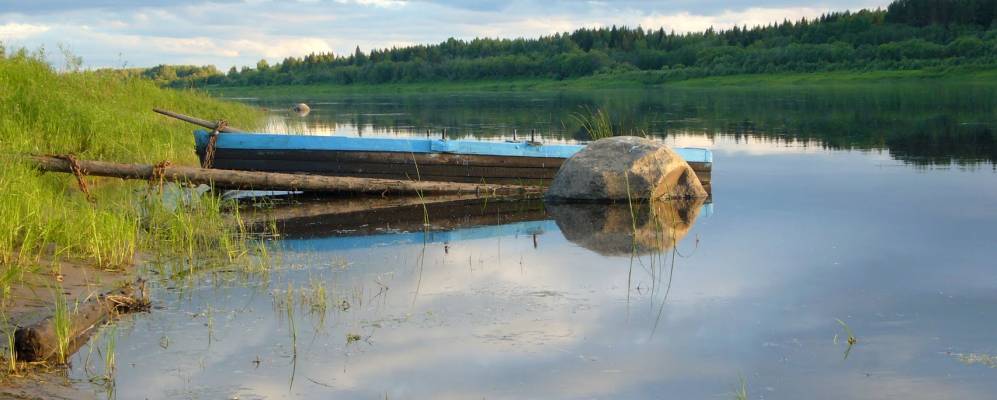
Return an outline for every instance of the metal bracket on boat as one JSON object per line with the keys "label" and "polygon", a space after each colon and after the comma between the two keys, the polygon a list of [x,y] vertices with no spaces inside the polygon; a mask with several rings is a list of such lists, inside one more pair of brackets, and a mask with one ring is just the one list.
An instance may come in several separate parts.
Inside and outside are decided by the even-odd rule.
{"label": "metal bracket on boat", "polygon": [[[530,134],[530,140],[521,142],[529,146],[541,146],[543,143],[535,140],[536,129],[531,129]],[[517,129],[513,129],[513,136],[512,140],[507,140],[506,143],[521,143],[517,137]]]}
{"label": "metal bracket on boat", "polygon": [[543,144],[540,142],[535,140],[536,129],[531,129],[530,138],[530,140],[526,142],[527,145],[534,146],[540,146]]}

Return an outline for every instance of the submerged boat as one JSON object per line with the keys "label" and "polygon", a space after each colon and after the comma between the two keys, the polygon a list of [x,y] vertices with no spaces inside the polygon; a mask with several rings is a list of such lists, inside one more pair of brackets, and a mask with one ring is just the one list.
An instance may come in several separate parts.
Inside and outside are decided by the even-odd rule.
{"label": "submerged boat", "polygon": [[[213,168],[240,170],[396,179],[504,184],[549,185],[563,162],[586,146],[570,144],[546,144],[524,141],[449,140],[426,138],[395,138],[298,135],[226,132],[217,136],[211,164]],[[712,154],[710,150],[699,148],[673,148],[688,162],[709,191],[712,167]],[[209,131],[199,130],[194,132],[197,152],[203,163],[210,138]]]}

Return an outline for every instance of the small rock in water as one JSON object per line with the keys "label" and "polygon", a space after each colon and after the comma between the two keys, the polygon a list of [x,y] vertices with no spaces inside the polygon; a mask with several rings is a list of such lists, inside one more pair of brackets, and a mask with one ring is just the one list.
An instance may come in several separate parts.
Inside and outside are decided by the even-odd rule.
{"label": "small rock in water", "polygon": [[299,103],[294,105],[291,109],[292,111],[296,113],[300,116],[302,117],[307,116],[310,112],[310,108],[307,104],[303,103]]}

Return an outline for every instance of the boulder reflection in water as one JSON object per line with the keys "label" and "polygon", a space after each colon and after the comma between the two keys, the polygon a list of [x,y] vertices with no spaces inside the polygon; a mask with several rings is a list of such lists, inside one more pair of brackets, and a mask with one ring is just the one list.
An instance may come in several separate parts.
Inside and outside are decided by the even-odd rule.
{"label": "boulder reflection in water", "polygon": [[685,201],[657,201],[637,203],[633,204],[633,213],[629,204],[549,204],[547,210],[556,222],[566,239],[580,246],[602,255],[630,255],[635,251],[639,254],[658,252],[673,248],[691,229],[704,203],[703,198]]}

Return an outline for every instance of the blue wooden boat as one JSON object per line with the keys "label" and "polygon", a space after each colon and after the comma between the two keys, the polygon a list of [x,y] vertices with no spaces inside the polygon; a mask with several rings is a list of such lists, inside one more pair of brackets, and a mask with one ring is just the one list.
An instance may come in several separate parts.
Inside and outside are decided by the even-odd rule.
{"label": "blue wooden boat", "polygon": [[[565,160],[582,149],[584,145],[560,144],[546,144],[522,141],[449,140],[425,138],[393,138],[297,135],[225,132],[217,136],[211,165],[215,168],[225,169],[399,179],[508,184],[547,185]],[[710,150],[699,148],[674,148],[690,164],[704,184],[709,187],[712,167],[712,154]],[[207,131],[199,130],[194,132],[197,152],[203,163],[210,136]]]}

